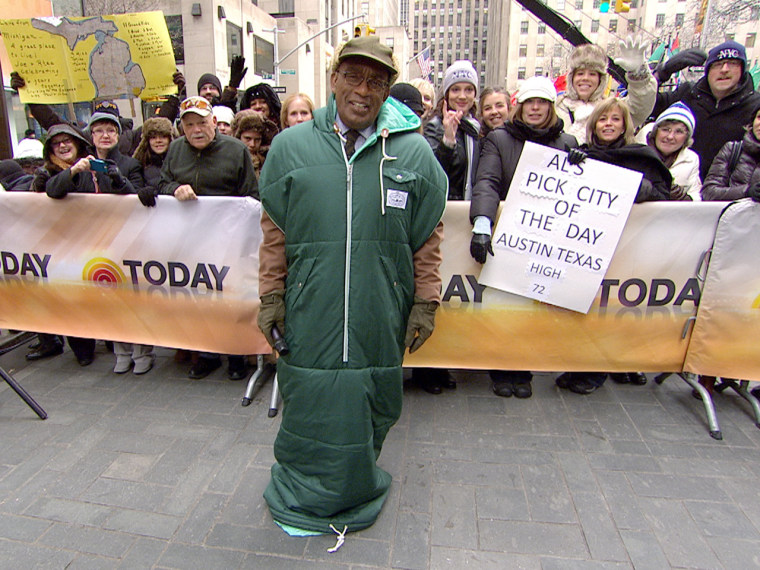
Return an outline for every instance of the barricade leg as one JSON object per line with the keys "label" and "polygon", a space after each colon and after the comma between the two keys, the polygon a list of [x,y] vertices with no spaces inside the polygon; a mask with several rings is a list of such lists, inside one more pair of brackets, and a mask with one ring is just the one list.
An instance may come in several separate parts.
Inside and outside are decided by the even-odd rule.
{"label": "barricade leg", "polygon": [[[710,436],[717,440],[722,440],[722,433],[720,429],[713,401],[710,394],[707,389],[698,382],[695,375],[690,373],[678,373],[677,375],[680,377],[700,395],[706,414],[709,427],[709,432]],[[672,373],[664,373],[655,377],[655,381],[658,385],[663,383]]]}
{"label": "barricade leg", "polygon": [[756,427],[760,428],[760,402],[749,391],[749,381],[745,380],[738,381],[734,379],[727,379],[721,378],[721,383],[716,388],[717,391],[722,392],[728,388],[732,389],[749,403],[753,412]]}
{"label": "barricade leg", "polygon": [[273,384],[272,393],[268,415],[271,418],[276,416],[278,412],[279,394],[277,374],[275,373],[273,380]]}
{"label": "barricade leg", "polygon": [[257,355],[257,367],[255,371],[248,381],[245,393],[241,403],[243,407],[250,405],[255,391],[257,382],[264,372],[264,359],[263,355]]}

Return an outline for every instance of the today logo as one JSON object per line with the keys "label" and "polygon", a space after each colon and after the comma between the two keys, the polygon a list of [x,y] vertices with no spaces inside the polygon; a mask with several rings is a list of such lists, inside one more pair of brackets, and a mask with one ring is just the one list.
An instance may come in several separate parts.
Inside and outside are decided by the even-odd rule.
{"label": "today logo", "polygon": [[126,276],[118,265],[108,258],[102,257],[97,257],[88,261],[83,268],[82,279],[86,281],[93,281],[102,285],[113,286],[117,286],[126,282]]}

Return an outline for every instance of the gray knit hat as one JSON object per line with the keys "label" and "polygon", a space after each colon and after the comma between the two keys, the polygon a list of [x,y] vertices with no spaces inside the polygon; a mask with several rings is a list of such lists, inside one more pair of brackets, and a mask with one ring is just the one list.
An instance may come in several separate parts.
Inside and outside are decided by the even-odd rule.
{"label": "gray knit hat", "polygon": [[444,75],[443,86],[443,93],[446,94],[452,85],[461,82],[471,83],[475,87],[476,95],[478,88],[478,75],[472,63],[467,60],[458,60],[448,67]]}

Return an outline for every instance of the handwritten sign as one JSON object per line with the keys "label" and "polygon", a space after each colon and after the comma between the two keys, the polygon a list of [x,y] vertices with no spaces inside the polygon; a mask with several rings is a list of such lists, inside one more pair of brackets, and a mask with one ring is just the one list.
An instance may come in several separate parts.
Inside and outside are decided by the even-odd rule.
{"label": "handwritten sign", "polygon": [[139,97],[145,100],[177,92],[172,80],[175,64],[170,38],[162,11],[149,12],[84,18],[49,17],[15,20],[0,20],[0,30],[14,70],[24,78],[27,86],[18,92],[23,103],[58,103],[104,99]]}
{"label": "handwritten sign", "polygon": [[599,288],[624,227],[642,177],[640,173],[590,159],[579,165],[568,164],[565,152],[528,142],[523,150],[499,219],[492,236],[494,258],[487,261],[481,273],[480,282],[488,286],[587,314]]}

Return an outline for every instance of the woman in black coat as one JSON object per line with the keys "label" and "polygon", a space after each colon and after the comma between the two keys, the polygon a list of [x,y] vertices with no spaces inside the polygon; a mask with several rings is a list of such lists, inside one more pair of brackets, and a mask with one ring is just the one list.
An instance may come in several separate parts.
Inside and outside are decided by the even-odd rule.
{"label": "woman in black coat", "polygon": [[[566,151],[577,146],[576,138],[563,132],[563,121],[558,118],[554,106],[557,96],[554,85],[548,78],[537,76],[524,81],[517,95],[517,103],[511,112],[511,120],[504,125],[493,129],[481,142],[481,154],[470,209],[470,218],[474,225],[470,251],[474,259],[481,264],[486,262],[488,253],[492,253],[491,244],[492,231],[500,201],[505,199],[526,141]],[[499,396],[508,397],[529,398],[532,394],[532,374],[528,371],[491,370],[492,390]]]}

